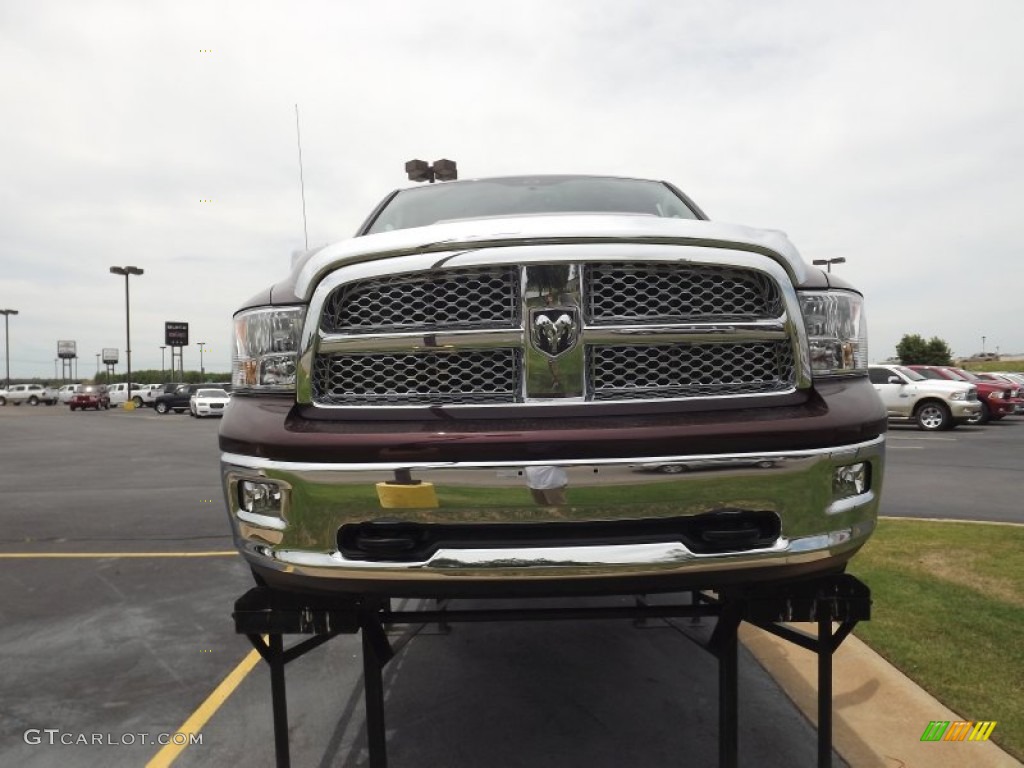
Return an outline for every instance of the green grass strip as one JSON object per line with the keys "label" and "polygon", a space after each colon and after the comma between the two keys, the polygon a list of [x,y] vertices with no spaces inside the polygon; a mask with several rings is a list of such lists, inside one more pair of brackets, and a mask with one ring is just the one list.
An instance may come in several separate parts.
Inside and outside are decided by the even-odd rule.
{"label": "green grass strip", "polygon": [[855,633],[895,666],[965,719],[999,721],[991,739],[1018,758],[1024,758],[1024,527],[882,519],[875,535],[851,563],[849,571],[870,586],[873,596],[872,620],[859,625]]}

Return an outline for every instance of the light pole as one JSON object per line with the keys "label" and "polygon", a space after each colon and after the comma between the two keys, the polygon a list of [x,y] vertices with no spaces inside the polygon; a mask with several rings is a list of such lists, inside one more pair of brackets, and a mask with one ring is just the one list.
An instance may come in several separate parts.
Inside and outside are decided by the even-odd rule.
{"label": "light pole", "polygon": [[96,370],[95,377],[94,381],[98,381],[99,372],[100,364],[100,357],[101,357],[100,353],[96,353]]}
{"label": "light pole", "polygon": [[205,342],[197,342],[197,347],[198,345],[200,349],[201,367],[201,379],[205,380],[205,372],[203,360],[203,357]]}
{"label": "light pole", "polygon": [[18,310],[8,309],[0,309],[0,314],[3,314],[5,318],[5,360],[6,364],[5,383],[5,388],[9,389],[10,385],[9,356],[9,316],[19,314]]}
{"label": "light pole", "polygon": [[826,266],[829,273],[831,272],[831,264],[841,264],[846,262],[845,257],[837,257],[830,259],[823,259],[813,260],[811,264],[818,266]]}
{"label": "light pole", "polygon": [[161,378],[165,377],[164,376],[165,364],[165,354],[166,346],[160,346],[161,352]]}
{"label": "light pole", "polygon": [[143,269],[133,266],[128,266],[122,267],[112,266],[109,271],[113,274],[123,275],[125,279],[126,326],[126,354],[127,376],[127,387],[126,404],[132,401],[131,386],[131,357],[130,334],[130,312],[129,289],[129,279],[130,275],[140,276],[145,273]]}

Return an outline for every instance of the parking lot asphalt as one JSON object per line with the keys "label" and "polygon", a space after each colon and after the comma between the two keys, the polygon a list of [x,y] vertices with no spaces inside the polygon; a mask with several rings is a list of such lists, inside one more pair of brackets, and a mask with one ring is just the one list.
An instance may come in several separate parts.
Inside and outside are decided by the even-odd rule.
{"label": "parking lot asphalt", "polygon": [[[230,615],[234,600],[252,585],[247,568],[233,552],[219,489],[215,422],[149,411],[97,413],[0,408],[0,489],[5,500],[0,537],[0,655],[4,660],[0,691],[0,765],[89,766],[172,764],[180,766],[274,765],[268,673],[243,637],[235,636]],[[717,663],[684,636],[711,629],[682,622],[567,621],[536,624],[457,625],[447,634],[432,625],[397,629],[392,639],[401,650],[385,671],[389,758],[391,766],[711,766],[717,764]],[[936,517],[992,514],[1024,522],[1019,495],[1024,468],[1019,458],[1024,432],[1023,420],[933,436],[897,428],[892,432],[883,512]],[[359,638],[342,635],[287,668],[293,765],[366,765]],[[740,764],[753,766],[814,765],[816,750],[814,728],[751,656],[741,650]],[[203,740],[172,755],[154,743],[159,735],[176,733],[189,719]],[[207,702],[212,691],[247,659],[223,702]],[[983,482],[985,505],[970,502]]]}
{"label": "parking lot asphalt", "polygon": [[1024,417],[1007,417],[984,426],[964,425],[948,432],[928,433],[903,425],[890,427],[887,443],[887,468],[881,514],[902,517],[984,520],[998,522],[1024,523],[1024,496],[1019,492],[1024,485]]}

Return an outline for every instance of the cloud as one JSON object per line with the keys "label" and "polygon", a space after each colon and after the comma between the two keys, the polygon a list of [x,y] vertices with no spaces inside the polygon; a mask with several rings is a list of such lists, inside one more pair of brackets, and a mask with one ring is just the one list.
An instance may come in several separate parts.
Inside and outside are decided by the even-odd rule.
{"label": "cloud", "polygon": [[206,368],[227,369],[230,315],[243,301],[286,274],[291,252],[304,243],[293,105],[300,104],[310,245],[347,238],[382,195],[403,184],[402,163],[412,157],[457,159],[462,177],[528,172],[608,173],[669,179],[691,194],[713,218],[786,230],[807,258],[846,256],[841,273],[868,294],[873,358],[886,358],[906,331],[941,336],[960,353],[975,352],[986,335],[989,348],[1024,352],[1016,284],[1024,127],[1024,64],[1016,34],[1024,21],[1024,6],[1012,1],[837,4],[795,0],[773,4],[582,0],[526,0],[513,6],[457,0],[430,3],[100,2],[5,5],[0,14],[5,33],[0,63],[12,76],[0,83],[5,112],[0,131],[5,183],[0,192],[0,305],[22,311],[12,322],[12,373],[18,377],[50,375],[58,339],[75,339],[84,361],[104,347],[124,347],[123,281],[107,273],[110,265],[136,264],[147,273],[132,280],[133,367],[158,367],[164,320],[189,320],[193,339],[212,342]]}

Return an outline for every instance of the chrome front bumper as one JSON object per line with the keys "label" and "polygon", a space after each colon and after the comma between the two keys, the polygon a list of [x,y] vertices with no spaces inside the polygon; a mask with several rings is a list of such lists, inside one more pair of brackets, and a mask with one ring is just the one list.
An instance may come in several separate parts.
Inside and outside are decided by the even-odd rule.
{"label": "chrome front bumper", "polygon": [[[498,583],[539,579],[553,581],[640,577],[661,578],[692,574],[713,583],[720,575],[767,570],[782,575],[790,565],[812,571],[836,568],[861,546],[874,530],[883,476],[884,436],[863,443],[833,448],[766,453],[705,456],[658,456],[559,463],[569,482],[561,495],[534,494],[527,486],[525,468],[542,463],[504,463],[346,464],[286,462],[228,453],[222,454],[223,488],[237,546],[256,570],[280,585],[296,584],[349,592],[393,588],[398,595],[405,585],[446,581]],[[769,547],[699,554],[678,541],[524,546],[513,543],[484,547],[442,547],[422,561],[355,559],[341,554],[337,535],[342,526],[377,521],[399,521],[416,525],[491,524],[496,532],[504,523],[566,523],[678,519],[716,510],[770,510],[781,520],[781,534]],[[280,514],[259,514],[242,509],[239,484],[245,481],[272,484],[280,493]],[[835,490],[835,469],[862,463],[868,465],[868,485],[862,492]],[[640,471],[642,465],[685,465],[682,473],[663,474]],[[396,472],[406,470],[421,483],[419,491],[395,483]]]}
{"label": "chrome front bumper", "polygon": [[953,401],[950,403],[952,417],[958,421],[976,417],[981,411],[981,403],[977,401]]}

